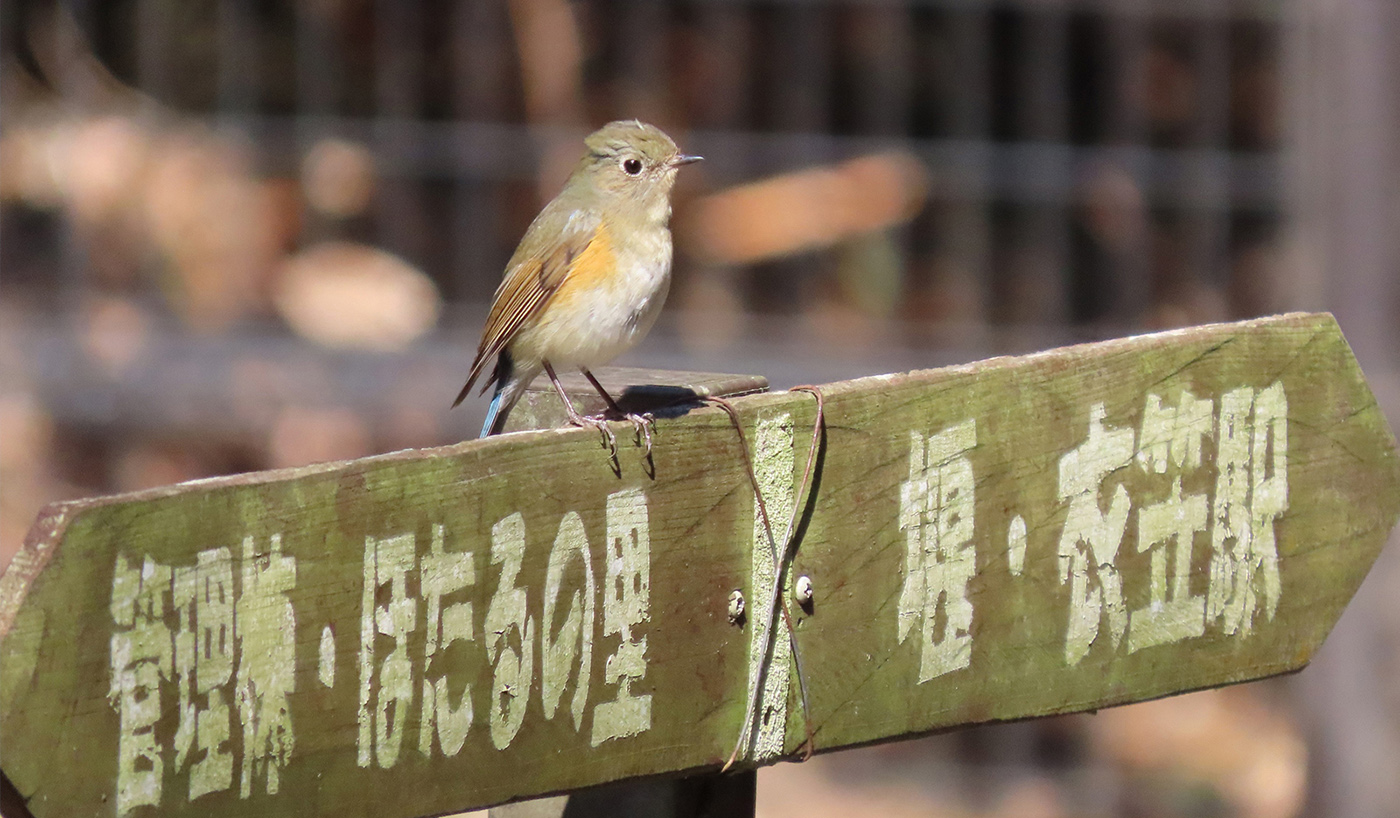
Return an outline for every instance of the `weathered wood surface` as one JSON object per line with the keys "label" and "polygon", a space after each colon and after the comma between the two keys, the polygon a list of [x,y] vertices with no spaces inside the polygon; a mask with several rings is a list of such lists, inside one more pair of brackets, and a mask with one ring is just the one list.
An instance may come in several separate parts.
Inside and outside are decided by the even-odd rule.
{"label": "weathered wood surface", "polygon": [[[619,478],[591,430],[545,431],[52,506],[0,582],[0,765],[38,815],[431,815],[636,776],[717,768],[740,733],[771,562],[730,418],[710,407],[658,422],[652,463],[624,444]],[[1391,433],[1330,315],[1288,315],[825,386],[827,433],[792,575],[812,578],[815,605],[792,610],[819,751],[979,722],[1084,710],[1296,670],[1307,662],[1372,564],[1400,510],[1400,467]],[[778,392],[736,399],[778,538],[794,503],[815,415],[811,394]],[[805,735],[786,639],[778,638],[748,765],[794,753]],[[735,588],[748,598],[748,620],[736,627],[725,614]]]}

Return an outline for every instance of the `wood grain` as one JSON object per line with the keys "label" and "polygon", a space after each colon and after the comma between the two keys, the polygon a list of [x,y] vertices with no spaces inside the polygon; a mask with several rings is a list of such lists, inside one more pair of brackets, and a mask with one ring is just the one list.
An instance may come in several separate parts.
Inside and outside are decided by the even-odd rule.
{"label": "wood grain", "polygon": [[[541,430],[345,462],[211,480],[50,507],[0,582],[0,765],[37,815],[433,815],[641,776],[716,769],[739,737],[752,671],[766,540],[755,520],[754,494],[729,417],[715,408],[693,408],[658,422],[652,464],[623,444],[619,478],[592,430]],[[1369,569],[1400,511],[1400,468],[1393,437],[1331,316],[1290,315],[825,385],[825,435],[792,575],[811,579],[814,604],[792,609],[819,752],[982,722],[1086,710],[1289,672],[1306,664]],[[816,412],[810,393],[770,393],[735,399],[779,539],[796,496]],[[772,762],[796,750],[805,736],[792,660],[777,650],[746,766]],[[727,616],[733,590],[749,603],[740,626]],[[1170,528],[1183,538],[1144,542]]]}

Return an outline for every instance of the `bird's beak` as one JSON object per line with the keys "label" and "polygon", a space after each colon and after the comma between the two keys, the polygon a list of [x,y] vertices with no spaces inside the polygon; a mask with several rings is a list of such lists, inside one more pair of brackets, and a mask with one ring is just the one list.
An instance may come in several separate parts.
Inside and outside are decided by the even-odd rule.
{"label": "bird's beak", "polygon": [[679,154],[670,162],[674,166],[679,166],[686,165],[702,161],[704,157],[696,155],[689,155]]}

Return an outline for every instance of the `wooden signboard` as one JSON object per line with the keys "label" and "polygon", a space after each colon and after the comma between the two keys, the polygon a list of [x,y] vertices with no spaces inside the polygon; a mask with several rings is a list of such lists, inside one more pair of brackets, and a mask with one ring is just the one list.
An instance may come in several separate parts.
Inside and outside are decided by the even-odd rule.
{"label": "wooden signboard", "polygon": [[[617,470],[592,429],[551,430],[56,505],[46,510],[0,584],[0,767],[36,816],[428,816],[646,775],[719,769],[740,737],[752,689],[758,705],[738,766],[751,768],[797,753],[810,722],[818,752],[975,723],[1084,710],[1293,671],[1306,664],[1373,563],[1400,511],[1400,467],[1391,433],[1332,317],[1294,314],[821,386],[825,421],[809,490],[802,487],[817,405],[806,391],[735,398],[754,478],[727,413],[698,406],[658,419],[649,459],[620,422]],[[779,545],[799,503],[790,582],[811,590],[809,603],[789,605],[794,638],[763,639],[776,562],[754,500],[761,491]],[[805,719],[797,665],[808,688]],[[747,616],[732,617],[737,591]]]}

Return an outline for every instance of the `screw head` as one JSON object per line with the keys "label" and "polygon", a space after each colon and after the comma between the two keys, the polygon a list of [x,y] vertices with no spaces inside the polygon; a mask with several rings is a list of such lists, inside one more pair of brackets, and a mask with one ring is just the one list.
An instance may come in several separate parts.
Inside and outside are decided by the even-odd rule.
{"label": "screw head", "polygon": [[799,605],[805,609],[811,606],[814,596],[814,585],[809,575],[802,575],[797,578],[794,589],[794,596]]}
{"label": "screw head", "polygon": [[744,622],[746,605],[744,595],[740,590],[736,589],[731,592],[728,602],[728,609],[727,613],[729,622],[734,625],[740,625]]}
{"label": "screw head", "polygon": [[792,585],[792,596],[804,613],[812,614],[812,600],[815,593],[812,589],[812,578],[803,574]]}

